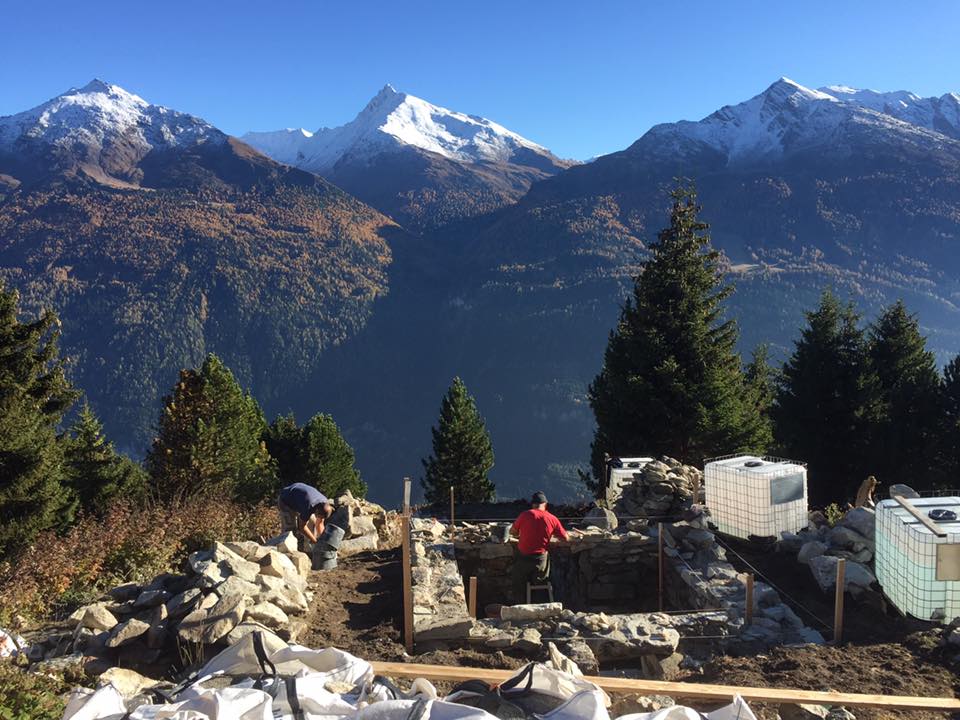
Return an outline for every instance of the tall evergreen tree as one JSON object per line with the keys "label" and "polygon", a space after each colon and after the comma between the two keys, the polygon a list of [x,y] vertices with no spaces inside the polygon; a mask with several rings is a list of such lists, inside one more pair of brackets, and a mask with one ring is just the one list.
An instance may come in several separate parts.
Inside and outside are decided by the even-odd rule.
{"label": "tall evergreen tree", "polygon": [[34,538],[39,531],[53,527],[61,527],[72,519],[75,503],[74,495],[63,482],[63,448],[58,439],[58,425],[77,395],[66,379],[57,344],[60,324],[55,314],[49,311],[36,320],[24,322],[19,321],[19,295],[0,286],[0,556],[15,552]]}
{"label": "tall evergreen tree", "polygon": [[926,349],[926,340],[921,334],[916,318],[908,313],[902,300],[884,310],[871,326],[869,336],[869,354],[879,393],[878,419],[872,431],[870,455],[874,463],[872,473],[884,484],[903,482],[921,488],[932,488],[937,467],[936,449],[943,418],[941,378],[933,354]]}
{"label": "tall evergreen tree", "polygon": [[140,466],[128,458],[116,452],[112,444],[104,437],[102,424],[87,403],[85,403],[65,440],[64,463],[66,481],[75,492],[81,508],[86,511],[101,512],[116,497],[142,498],[146,490],[146,474]]}
{"label": "tall evergreen tree", "polygon": [[366,486],[354,465],[355,459],[354,451],[342,436],[333,418],[326,414],[317,414],[304,427],[299,427],[292,415],[278,417],[267,430],[265,437],[267,449],[277,463],[280,484],[284,485],[296,482],[303,482],[318,488],[329,497],[334,498],[349,490],[355,497],[362,497],[366,491]]}
{"label": "tall evergreen tree", "polygon": [[674,191],[670,223],[651,247],[652,257],[644,263],[631,295],[623,307],[616,329],[610,335],[601,371],[590,386],[588,397],[597,422],[590,461],[596,478],[604,478],[606,456],[645,454],[674,456],[689,462],[699,462],[706,456],[739,451],[762,451],[770,432],[767,423],[747,394],[739,356],[734,352],[739,330],[734,321],[722,319],[722,305],[733,289],[723,283],[719,253],[711,248],[707,224],[698,220],[700,209],[692,189],[680,188]]}
{"label": "tall evergreen tree", "polygon": [[483,502],[493,500],[496,488],[487,476],[494,463],[494,456],[489,435],[475,403],[462,380],[456,376],[442,401],[438,425],[432,429],[433,445],[433,454],[423,461],[425,476],[420,480],[428,502],[439,503],[448,500],[450,487],[454,488],[457,501],[470,502]]}
{"label": "tall evergreen tree", "polygon": [[765,448],[773,445],[773,432],[771,415],[776,396],[776,373],[769,363],[769,345],[763,344],[754,349],[751,359],[744,372],[744,379],[748,395],[756,410],[765,421],[762,426],[764,435],[759,445]]}
{"label": "tall evergreen tree", "polygon": [[809,469],[809,493],[812,503],[821,504],[847,499],[866,476],[878,471],[868,459],[871,431],[876,418],[878,394],[876,379],[871,372],[867,354],[867,343],[852,304],[843,305],[830,290],[824,292],[817,310],[807,313],[807,324],[782,370],[773,414],[776,438],[784,453],[795,459],[807,461]]}
{"label": "tall evergreen tree", "polygon": [[228,492],[242,500],[257,501],[271,494],[276,489],[276,466],[261,439],[266,426],[262,411],[255,400],[241,389],[232,374],[215,355],[209,355],[200,368],[181,371],[180,378],[171,395],[165,398],[157,436],[145,461],[152,489],[161,498],[177,500],[201,493]]}
{"label": "tall evergreen tree", "polygon": [[960,355],[956,355],[945,367],[943,375],[942,393],[943,421],[939,432],[938,449],[937,453],[941,468],[936,479],[947,478],[954,480],[960,475]]}

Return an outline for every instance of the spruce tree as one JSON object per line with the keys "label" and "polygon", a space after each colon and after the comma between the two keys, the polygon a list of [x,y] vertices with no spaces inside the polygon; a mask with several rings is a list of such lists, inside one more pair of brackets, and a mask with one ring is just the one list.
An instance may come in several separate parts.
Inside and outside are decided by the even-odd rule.
{"label": "spruce tree", "polygon": [[166,396],[156,439],[145,461],[152,489],[161,498],[175,500],[206,493],[228,493],[242,500],[255,502],[276,492],[276,467],[262,440],[266,424],[260,407],[250,395],[242,390],[231,373],[215,355],[209,355],[200,368],[181,371],[180,378],[171,395]]}
{"label": "spruce tree", "polygon": [[104,437],[102,424],[86,402],[65,439],[65,453],[64,462],[66,481],[75,492],[81,508],[86,511],[102,512],[112,500],[118,497],[142,499],[146,490],[146,474],[140,466],[128,458],[116,452],[112,444]]}
{"label": "spruce tree", "polygon": [[878,416],[871,435],[870,459],[874,463],[871,472],[885,485],[901,482],[925,489],[932,487],[937,464],[936,447],[943,416],[941,379],[933,354],[926,349],[926,340],[921,334],[916,318],[908,313],[901,300],[885,310],[870,327],[869,354],[879,393]]}
{"label": "spruce tree", "polygon": [[761,447],[770,447],[773,442],[773,433],[771,413],[776,397],[776,373],[769,363],[769,345],[763,344],[754,349],[751,359],[744,372],[744,379],[747,392],[751,402],[759,414],[764,420],[762,427],[764,435],[760,442]]}
{"label": "spruce tree", "polygon": [[956,355],[944,368],[941,401],[943,412],[943,416],[938,439],[938,457],[940,469],[936,476],[937,481],[941,482],[945,479],[955,480],[960,474],[960,355]]}
{"label": "spruce tree", "polygon": [[496,488],[487,476],[494,463],[494,456],[489,435],[475,403],[462,380],[456,376],[442,401],[438,425],[432,429],[433,454],[423,461],[425,472],[421,482],[427,501],[431,503],[441,503],[449,500],[449,489],[453,486],[457,502],[484,502],[493,500]]}
{"label": "spruce tree", "polygon": [[735,346],[739,332],[734,321],[723,319],[722,302],[733,290],[722,281],[719,253],[711,248],[707,225],[697,218],[700,211],[693,189],[679,188],[673,192],[670,226],[660,232],[622,310],[617,327],[610,334],[601,371],[589,387],[588,397],[597,423],[590,460],[596,479],[604,479],[606,454],[616,456],[643,454],[672,456],[696,464],[707,456],[740,451],[763,452],[769,435],[769,425],[749,397]]}
{"label": "spruce tree", "polygon": [[63,449],[58,437],[58,425],[77,395],[66,379],[57,344],[61,326],[55,314],[47,312],[35,320],[24,322],[19,321],[19,295],[0,286],[0,557],[16,552],[43,530],[63,526],[71,521],[75,507],[74,495],[63,481]]}
{"label": "spruce tree", "polygon": [[807,462],[809,470],[808,486],[811,502],[822,505],[847,500],[866,476],[880,472],[868,458],[871,432],[876,418],[878,394],[876,380],[870,369],[866,340],[852,303],[844,306],[830,290],[823,292],[818,308],[806,314],[808,326],[804,329],[781,373],[773,415],[776,438],[784,453],[794,459]]}
{"label": "spruce tree", "polygon": [[326,414],[317,414],[304,426],[299,428],[292,415],[278,417],[268,429],[265,436],[267,449],[272,457],[276,459],[280,486],[302,481],[315,487],[331,498],[336,498],[348,490],[357,498],[366,494],[366,486],[354,465],[355,459],[354,451],[342,436],[333,418]]}

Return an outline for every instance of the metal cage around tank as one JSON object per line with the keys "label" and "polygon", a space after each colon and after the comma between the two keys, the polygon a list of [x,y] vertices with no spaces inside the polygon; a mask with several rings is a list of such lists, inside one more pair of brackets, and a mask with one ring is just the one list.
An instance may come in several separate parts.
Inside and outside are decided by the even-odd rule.
{"label": "metal cage around tank", "polygon": [[808,524],[807,489],[807,469],[805,463],[772,456],[728,455],[704,460],[705,499],[713,523],[721,533],[740,538],[779,538],[782,532],[796,533]]}
{"label": "metal cage around tank", "polygon": [[[960,520],[939,520],[932,523],[938,534],[895,499],[885,499],[877,503],[876,510],[876,540],[875,563],[876,575],[885,595],[901,612],[923,620],[948,621],[960,615]],[[960,519],[960,496],[920,497],[907,500],[915,511],[929,519],[931,510],[947,510]]]}

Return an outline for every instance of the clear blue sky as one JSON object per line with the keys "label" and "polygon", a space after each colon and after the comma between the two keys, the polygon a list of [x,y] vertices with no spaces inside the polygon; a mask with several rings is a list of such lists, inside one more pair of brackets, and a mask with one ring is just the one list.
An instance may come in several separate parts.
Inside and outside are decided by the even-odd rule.
{"label": "clear blue sky", "polygon": [[0,23],[0,115],[21,111],[96,76],[118,84],[152,101],[201,116],[230,133],[301,126],[312,129],[346,123],[386,83],[440,105],[491,118],[567,157],[582,158],[624,148],[657,122],[700,118],[721,106],[747,99],[783,75],[812,87],[838,83],[884,90],[909,89],[925,96],[960,90],[960,1],[810,1],[794,3],[689,0],[683,3],[512,0],[426,2],[419,0],[264,2],[213,0],[130,2],[7,0]]}

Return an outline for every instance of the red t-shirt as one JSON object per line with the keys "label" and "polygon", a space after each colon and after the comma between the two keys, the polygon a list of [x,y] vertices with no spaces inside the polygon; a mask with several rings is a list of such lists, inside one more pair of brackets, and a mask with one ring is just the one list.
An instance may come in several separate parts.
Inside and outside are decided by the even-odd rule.
{"label": "red t-shirt", "polygon": [[513,528],[519,535],[518,550],[525,555],[536,555],[546,553],[551,537],[556,535],[565,540],[568,536],[558,518],[546,510],[532,508],[520,514],[513,524]]}

